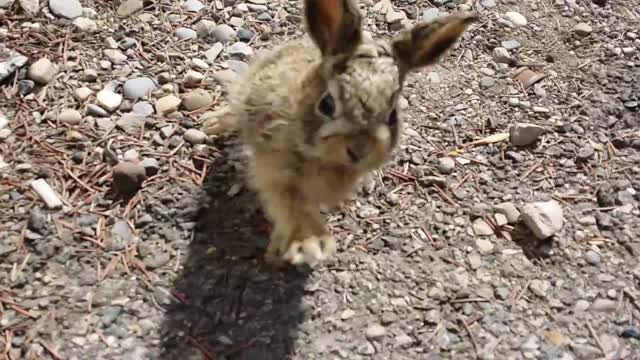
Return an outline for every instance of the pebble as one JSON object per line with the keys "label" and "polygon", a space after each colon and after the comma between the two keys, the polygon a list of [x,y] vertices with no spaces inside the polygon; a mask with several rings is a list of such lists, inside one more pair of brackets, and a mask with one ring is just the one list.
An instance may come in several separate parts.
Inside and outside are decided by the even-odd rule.
{"label": "pebble", "polygon": [[518,222],[520,218],[520,212],[513,203],[507,202],[494,206],[493,210],[497,213],[504,215],[509,223],[513,224]]}
{"label": "pebble", "polygon": [[516,40],[506,40],[501,43],[502,47],[503,47],[508,50],[514,50],[520,48],[521,46],[520,42],[519,42]]}
{"label": "pebble", "polygon": [[517,27],[519,27],[526,26],[528,22],[526,18],[521,14],[517,12],[511,11],[504,14],[505,19],[507,20]]}
{"label": "pebble", "polygon": [[155,159],[153,158],[144,158],[139,164],[144,167],[147,176],[150,177],[155,175],[159,172],[160,168],[159,162]]}
{"label": "pebble", "polygon": [[69,19],[74,19],[78,17],[82,16],[82,11],[83,9],[81,3],[77,0],[49,0],[49,7],[52,13],[60,17],[63,17]]}
{"label": "pebble", "polygon": [[449,157],[443,157],[438,159],[437,167],[439,171],[443,174],[450,174],[453,170],[455,167],[455,160]]}
{"label": "pebble", "polygon": [[44,85],[50,82],[55,78],[58,73],[58,69],[56,65],[52,63],[49,59],[45,58],[41,58],[34,63],[29,67],[28,73],[28,77],[35,82],[39,84]]}
{"label": "pebble", "polygon": [[492,77],[483,77],[480,81],[480,86],[482,89],[486,89],[490,88],[495,85],[496,81],[497,80]]}
{"label": "pebble", "polygon": [[187,0],[183,5],[184,9],[189,12],[200,12],[205,6],[203,3],[197,0]]}
{"label": "pebble", "polygon": [[543,280],[538,280],[536,279],[531,281],[529,288],[533,293],[539,297],[544,298],[546,297],[546,293],[550,286],[550,282]]}
{"label": "pebble", "polygon": [[587,36],[592,33],[593,29],[589,24],[581,22],[574,26],[573,31],[576,34],[580,36]]}
{"label": "pebble", "polygon": [[207,60],[211,63],[215,62],[215,61],[218,57],[224,48],[223,44],[219,42],[216,42],[210,49],[205,52],[205,56]]}
{"label": "pebble", "polygon": [[[30,16],[34,16],[38,14],[40,10],[40,7],[39,0],[19,0],[20,6],[25,12],[27,14]],[[0,6],[1,9],[3,7],[1,6]]]}
{"label": "pebble", "polygon": [[26,65],[29,60],[27,57],[17,52],[10,50],[1,56],[0,67],[0,81],[4,80],[15,71],[25,65]]}
{"label": "pebble", "polygon": [[30,182],[30,186],[34,191],[46,204],[47,208],[52,209],[58,209],[62,207],[63,203],[56,191],[43,179],[37,179]]}
{"label": "pebble", "polygon": [[203,89],[195,89],[184,96],[182,100],[182,106],[188,111],[192,111],[203,108],[210,105],[213,101],[212,95],[207,91]]}
{"label": "pebble", "polygon": [[122,95],[116,93],[108,90],[103,90],[98,92],[96,98],[97,105],[110,112],[115,111],[121,104],[123,99]]}
{"label": "pebble", "polygon": [[192,29],[181,27],[176,30],[176,37],[181,40],[195,39],[198,36],[196,31]]}
{"label": "pebble", "polygon": [[199,130],[195,129],[189,129],[183,134],[184,140],[194,145],[200,144],[204,142],[206,138],[207,137],[205,133]]}
{"label": "pebble", "polygon": [[510,128],[510,141],[512,145],[517,146],[527,146],[532,144],[536,142],[541,135],[545,132],[545,128],[537,125],[526,123],[517,123]]}
{"label": "pebble", "polygon": [[243,42],[249,42],[255,35],[255,33],[251,30],[247,29],[243,27],[243,28],[238,29],[237,34],[239,40]]}
{"label": "pebble", "polygon": [[110,230],[105,240],[105,249],[109,251],[119,251],[124,250],[127,246],[133,242],[134,236],[129,225],[126,221],[122,220],[117,220],[114,224]]}
{"label": "pebble", "polygon": [[216,26],[216,22],[209,20],[200,20],[194,27],[195,30],[199,38],[205,39],[211,36]]}
{"label": "pebble", "polygon": [[80,31],[85,32],[94,32],[98,30],[97,23],[94,21],[90,19],[82,17],[79,17],[75,19],[74,18],[73,23]]}
{"label": "pebble", "polygon": [[58,120],[63,123],[69,125],[79,125],[82,121],[82,116],[79,111],[78,111],[74,109],[63,109],[60,113],[58,117]]}
{"label": "pebble", "polygon": [[8,125],[9,125],[9,121],[7,117],[1,112],[0,113],[0,129],[2,129]]}
{"label": "pebble", "polygon": [[142,0],[124,0],[120,5],[117,10],[117,14],[122,17],[127,17],[143,9],[144,5]]}
{"label": "pebble", "polygon": [[355,312],[354,311],[350,309],[346,309],[341,313],[340,318],[343,320],[347,320],[354,316],[355,314]]}
{"label": "pebble", "polygon": [[231,56],[237,56],[242,58],[246,58],[252,55],[253,53],[253,49],[249,45],[244,42],[240,41],[238,41],[233,44],[226,49],[225,53]]}
{"label": "pebble", "polygon": [[385,328],[382,325],[376,324],[372,325],[370,325],[366,330],[365,334],[367,339],[372,340],[380,339],[381,338],[385,336],[386,332]]}
{"label": "pebble", "polygon": [[120,50],[114,49],[104,49],[103,51],[104,55],[108,58],[110,62],[117,65],[124,64],[127,60],[128,59],[126,55],[121,52]]}
{"label": "pebble", "polygon": [[506,48],[502,47],[497,47],[493,49],[493,58],[496,63],[499,63],[510,64],[513,60],[509,52]]}
{"label": "pebble", "polygon": [[226,24],[220,24],[215,27],[211,33],[211,37],[217,41],[222,43],[226,43],[232,41],[236,36],[236,31],[230,26]]}
{"label": "pebble", "polygon": [[587,144],[581,148],[580,149],[577,154],[578,159],[583,160],[583,161],[588,160],[594,157],[595,153],[595,148],[591,145]]}
{"label": "pebble", "polygon": [[125,195],[132,195],[140,189],[146,177],[146,173],[145,169],[142,165],[129,162],[122,162],[113,167],[113,188],[119,193]]}
{"label": "pebble", "polygon": [[532,231],[538,239],[544,239],[548,238],[561,230],[564,221],[562,207],[556,200],[550,200],[552,201],[541,202],[537,202],[525,205],[522,209],[522,219],[524,222]]}
{"label": "pebble", "polygon": [[[102,118],[110,117],[110,113],[101,107],[97,105],[93,104],[88,104],[87,107],[87,113],[90,115]],[[105,119],[110,122],[112,121],[109,119]],[[100,119],[98,122],[99,126],[100,124]]]}
{"label": "pebble", "polygon": [[155,103],[155,107],[156,111],[159,115],[166,116],[177,111],[182,101],[174,95],[169,95],[158,99]]}
{"label": "pebble", "polygon": [[472,225],[473,229],[475,235],[480,236],[487,236],[495,234],[492,228],[489,224],[487,224],[485,220],[481,218],[478,218],[473,221]]}
{"label": "pebble", "polygon": [[132,135],[136,135],[140,134],[140,129],[142,129],[146,122],[146,118],[141,115],[130,113],[129,112],[115,122],[117,126],[128,134]]}
{"label": "pebble", "polygon": [[147,77],[138,77],[140,78],[130,79],[125,82],[123,86],[123,92],[125,97],[134,99],[141,98],[149,96],[151,92],[155,90],[157,87],[156,83],[151,78]]}
{"label": "pebble", "polygon": [[202,70],[206,70],[210,68],[210,67],[204,60],[197,58],[193,58],[191,61],[191,65],[192,65],[197,68]]}
{"label": "pebble", "polygon": [[479,252],[482,254],[488,254],[492,253],[494,249],[494,245],[490,240],[486,239],[476,239],[475,242]]}
{"label": "pebble", "polygon": [[422,16],[422,21],[427,22],[431,22],[440,16],[440,10],[437,8],[430,8],[428,9],[423,11]]}
{"label": "pebble", "polygon": [[19,92],[23,95],[26,95],[31,94],[35,86],[35,82],[31,80],[20,80],[18,83],[18,88]]}
{"label": "pebble", "polygon": [[589,309],[592,311],[597,312],[611,312],[616,310],[617,306],[617,301],[608,299],[601,298],[597,298],[591,305]]}
{"label": "pebble", "polygon": [[94,69],[87,69],[83,72],[82,79],[83,81],[90,82],[95,82],[98,78],[98,74],[96,70]]}

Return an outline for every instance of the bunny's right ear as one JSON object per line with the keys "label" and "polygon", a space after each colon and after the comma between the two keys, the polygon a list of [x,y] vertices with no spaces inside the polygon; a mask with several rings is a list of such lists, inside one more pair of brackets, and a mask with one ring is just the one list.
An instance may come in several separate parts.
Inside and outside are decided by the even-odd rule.
{"label": "bunny's right ear", "polygon": [[305,0],[305,16],[307,23],[309,33],[324,56],[329,56],[347,54],[351,53],[360,43],[362,38],[362,16],[357,6],[353,0]]}
{"label": "bunny's right ear", "polygon": [[429,65],[435,63],[442,54],[451,47],[466,30],[469,25],[477,19],[476,13],[461,13],[437,19],[431,22],[419,23],[413,28],[404,32],[396,39],[392,43],[393,48],[397,59],[409,70]]}

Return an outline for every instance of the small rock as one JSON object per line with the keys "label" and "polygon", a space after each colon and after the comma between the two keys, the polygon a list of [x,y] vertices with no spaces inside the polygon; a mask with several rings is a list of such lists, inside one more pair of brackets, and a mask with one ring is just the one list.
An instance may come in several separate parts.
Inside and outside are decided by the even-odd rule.
{"label": "small rock", "polygon": [[211,63],[214,63],[222,51],[224,47],[222,43],[218,42],[217,41],[210,49],[205,52],[205,56],[207,60]]}
{"label": "small rock", "polygon": [[[39,0],[19,0],[20,5],[23,10],[30,16],[34,16],[38,14],[40,10],[40,7]],[[0,5],[0,9],[4,6]],[[2,2],[1,0],[0,3]]]}
{"label": "small rock", "polygon": [[492,253],[494,249],[494,245],[490,240],[486,239],[476,239],[475,242],[479,252],[482,254],[488,254]]}
{"label": "small rock", "polygon": [[151,92],[155,90],[157,87],[156,83],[150,78],[146,77],[141,77],[139,78],[131,79],[126,81],[123,86],[123,92],[125,97],[134,99],[141,98],[149,96]]}
{"label": "small rock", "polygon": [[590,309],[591,311],[598,312],[612,312],[616,310],[617,308],[617,302],[613,300],[601,298],[598,298],[591,304]]}
{"label": "small rock", "polygon": [[450,174],[453,170],[455,167],[455,160],[449,157],[443,157],[438,159],[437,167],[439,171],[443,174]]}
{"label": "small rock", "polygon": [[238,56],[242,58],[250,57],[253,53],[253,49],[249,45],[244,42],[239,41],[233,44],[227,48],[225,52],[229,55],[232,56]]}
{"label": "small rock", "polygon": [[585,259],[588,264],[592,265],[596,265],[600,264],[601,260],[601,259],[600,255],[596,252],[592,250],[588,250],[585,254]]}
{"label": "small rock", "polygon": [[127,60],[128,59],[126,55],[121,52],[120,50],[114,49],[104,49],[103,51],[104,55],[108,58],[110,62],[117,65],[124,64]]}
{"label": "small rock", "polygon": [[205,39],[211,36],[217,24],[213,21],[207,20],[201,20],[196,24],[194,28],[199,38]]}
{"label": "small rock", "polygon": [[520,213],[514,204],[509,202],[505,202],[498,205],[494,206],[494,212],[505,215],[507,219],[508,223],[514,224],[518,222],[520,217]]}
{"label": "small rock", "polygon": [[15,71],[25,65],[26,65],[29,59],[21,54],[17,52],[8,49],[4,50],[0,49],[0,68],[0,81],[2,81],[11,75]]}
{"label": "small rock", "polygon": [[204,79],[204,74],[201,73],[196,71],[190,71],[185,74],[185,75],[183,79],[183,82],[186,86],[191,87],[199,86]]}
{"label": "small rock", "polygon": [[341,313],[340,318],[343,320],[347,320],[354,316],[355,314],[355,312],[354,311],[350,309],[346,309]]}
{"label": "small rock", "polygon": [[546,292],[550,286],[550,284],[548,281],[538,280],[537,279],[531,281],[529,287],[530,290],[536,295],[543,298],[546,297]]}
{"label": "small rock", "polygon": [[154,108],[152,104],[146,101],[142,101],[137,103],[133,105],[132,110],[133,113],[138,114],[144,116],[148,116],[153,114],[154,112]]}
{"label": "small rock", "polygon": [[211,35],[215,40],[222,43],[226,43],[232,41],[236,36],[236,31],[230,26],[226,24],[220,24],[215,27],[212,32]]}
{"label": "small rock", "polygon": [[496,81],[493,77],[483,77],[480,81],[480,86],[482,89],[486,89],[490,88],[495,85]]}
{"label": "small rock", "polygon": [[107,251],[119,251],[124,250],[128,246],[134,241],[134,235],[129,225],[125,220],[119,220],[114,223],[105,240],[105,247]]}
{"label": "small rock", "polygon": [[205,6],[203,3],[197,0],[187,0],[183,5],[184,9],[189,12],[200,12]]}
{"label": "small rock", "polygon": [[157,100],[155,104],[155,108],[157,113],[162,116],[166,116],[177,111],[182,101],[174,95],[169,95],[164,97]]}
{"label": "small rock", "polygon": [[177,29],[175,33],[177,38],[181,40],[185,40],[198,38],[197,37],[197,33],[195,30],[187,28],[182,27]]}
{"label": "small rock", "polygon": [[427,22],[431,22],[439,17],[441,11],[437,8],[429,8],[422,13],[422,21]]}
{"label": "small rock", "polygon": [[[87,113],[92,116],[95,116],[101,118],[105,118],[110,116],[110,113],[101,107],[97,105],[93,104],[88,104],[87,107]],[[106,119],[107,122],[111,123],[111,119]],[[96,122],[100,125],[100,119]]]}
{"label": "small rock", "polygon": [[132,195],[140,189],[146,177],[146,169],[141,165],[128,162],[121,162],[113,168],[113,185],[115,190],[119,193],[125,195]]}
{"label": "small rock", "polygon": [[578,151],[577,155],[578,159],[585,161],[591,159],[595,154],[595,148],[591,145],[587,144]]}
{"label": "small rock", "polygon": [[77,0],[49,0],[49,7],[52,13],[60,17],[63,17],[69,19],[74,19],[78,17],[82,16],[82,11],[83,9],[81,3]]}
{"label": "small rock", "polygon": [[385,328],[379,324],[375,324],[368,327],[365,334],[368,340],[373,340],[379,339],[385,336],[386,332]]}
{"label": "small rock", "polygon": [[30,230],[45,236],[49,232],[47,224],[48,223],[47,218],[42,212],[39,208],[34,208],[30,210],[29,209],[28,228]]}
{"label": "small rock", "polygon": [[198,69],[205,70],[209,69],[210,67],[206,62],[198,58],[193,58],[191,61],[191,65]]}
{"label": "small rock", "polygon": [[200,144],[204,142],[206,139],[207,135],[203,132],[199,130],[195,129],[189,129],[183,134],[184,140],[194,145]]}
{"label": "small rock", "polygon": [[98,78],[98,74],[96,70],[94,69],[86,69],[83,73],[82,80],[88,82],[95,82]]}
{"label": "small rock", "polygon": [[69,125],[79,125],[82,121],[82,115],[77,110],[73,109],[63,109],[58,116],[58,120],[63,123]]}
{"label": "small rock", "polygon": [[251,30],[247,29],[243,27],[243,28],[238,29],[237,34],[238,39],[243,42],[250,42],[256,34]]}
{"label": "small rock", "polygon": [[518,27],[525,26],[528,24],[527,19],[521,14],[517,12],[511,11],[504,14],[505,19],[512,23],[514,25]]}
{"label": "small rock", "polygon": [[592,33],[593,29],[591,26],[585,23],[581,22],[574,26],[573,31],[576,34],[580,36],[587,36]]}
{"label": "small rock", "polygon": [[213,101],[212,95],[207,91],[203,89],[196,89],[185,95],[182,100],[182,104],[184,108],[188,111],[192,111],[203,108],[210,105]]}
{"label": "small rock", "polygon": [[525,123],[518,123],[510,128],[510,140],[513,146],[526,146],[534,143],[546,130],[542,127],[537,125]]}
{"label": "small rock", "polygon": [[40,178],[30,182],[30,185],[34,192],[39,195],[49,209],[57,209],[61,208],[63,204],[62,201],[57,193],[45,180]]}
{"label": "small rock", "polygon": [[150,177],[155,175],[159,172],[160,168],[160,166],[157,160],[153,158],[144,158],[140,163],[140,165],[144,167],[147,176]]}
{"label": "small rock", "polygon": [[522,209],[522,218],[525,223],[539,239],[546,239],[553,235],[561,229],[564,223],[562,208],[558,202],[551,200],[553,201],[541,202],[537,202],[525,205]]}
{"label": "small rock", "polygon": [[146,122],[146,118],[142,115],[132,114],[130,113],[125,115],[121,118],[116,121],[117,126],[128,134],[133,135],[139,135],[141,130],[144,126]]}
{"label": "small rock", "polygon": [[30,66],[28,72],[28,77],[35,82],[39,84],[44,85],[48,83],[53,80],[56,76],[58,72],[58,68],[47,58],[41,58]]}
{"label": "small rock", "polygon": [[509,223],[507,218],[504,214],[496,213],[494,216],[495,221],[498,226],[501,227],[508,224]]}
{"label": "small rock", "polygon": [[506,48],[502,47],[497,47],[493,49],[493,58],[496,63],[499,63],[510,64],[513,60],[509,52]]}
{"label": "small rock", "polygon": [[123,99],[122,95],[116,93],[108,90],[103,90],[97,93],[96,99],[97,105],[110,112],[115,111],[121,104]]}
{"label": "small rock", "polygon": [[94,32],[98,30],[97,23],[94,21],[90,19],[82,17],[79,17],[75,19],[74,18],[73,23],[80,31],[85,32]]}
{"label": "small rock", "polygon": [[517,49],[521,47],[521,44],[516,40],[509,40],[501,42],[502,46],[508,50],[513,50]]}
{"label": "small rock", "polygon": [[143,9],[144,5],[142,0],[124,0],[120,5],[117,10],[117,14],[122,17],[127,17]]}

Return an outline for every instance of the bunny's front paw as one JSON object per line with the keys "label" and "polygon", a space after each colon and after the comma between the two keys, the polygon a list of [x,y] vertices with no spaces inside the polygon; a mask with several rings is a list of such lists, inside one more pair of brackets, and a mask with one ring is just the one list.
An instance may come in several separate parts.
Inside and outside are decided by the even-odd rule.
{"label": "bunny's front paw", "polygon": [[326,234],[327,235],[315,236],[311,236],[301,241],[292,241],[282,255],[282,259],[287,262],[296,265],[305,263],[311,266],[313,266],[331,257],[336,252],[336,242],[333,236]]}

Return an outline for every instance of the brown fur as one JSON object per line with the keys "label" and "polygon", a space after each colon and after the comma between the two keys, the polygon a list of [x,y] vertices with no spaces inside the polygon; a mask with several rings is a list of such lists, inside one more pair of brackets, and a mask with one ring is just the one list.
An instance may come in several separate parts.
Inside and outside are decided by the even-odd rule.
{"label": "brown fur", "polygon": [[[315,263],[331,255],[337,246],[326,226],[320,208],[337,206],[355,190],[360,178],[383,165],[397,144],[401,123],[392,126],[387,123],[393,111],[398,112],[396,104],[407,72],[434,62],[463,32],[474,17],[470,15],[455,15],[431,24],[419,24],[413,30],[403,33],[397,40],[362,43],[361,27],[362,19],[353,0],[306,0],[305,5],[310,36],[283,44],[266,57],[255,62],[229,92],[229,108],[224,111],[227,123],[231,117],[240,131],[242,140],[250,152],[252,179],[266,213],[275,224],[266,257],[274,263]],[[335,114],[328,117],[319,112],[318,104],[328,90],[335,101]]]}

